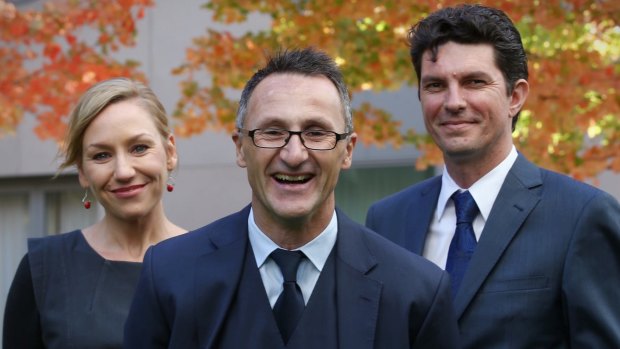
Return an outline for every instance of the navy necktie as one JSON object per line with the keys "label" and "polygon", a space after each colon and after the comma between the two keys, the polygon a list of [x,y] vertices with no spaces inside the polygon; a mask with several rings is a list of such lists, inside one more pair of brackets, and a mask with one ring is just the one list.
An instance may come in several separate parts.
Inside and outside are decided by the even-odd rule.
{"label": "navy necktie", "polygon": [[305,306],[302,293],[300,288],[296,281],[297,269],[304,255],[301,251],[292,251],[280,249],[276,249],[271,254],[271,258],[278,264],[283,276],[283,290],[276,302],[273,309],[274,315],[282,336],[284,343],[287,343],[297,324],[303,313]]}
{"label": "navy necktie", "polygon": [[454,201],[456,214],[456,228],[455,233],[450,245],[446,267],[446,271],[450,274],[451,280],[453,298],[455,297],[476,247],[477,243],[472,224],[479,211],[474,199],[468,191],[454,193],[451,198]]}

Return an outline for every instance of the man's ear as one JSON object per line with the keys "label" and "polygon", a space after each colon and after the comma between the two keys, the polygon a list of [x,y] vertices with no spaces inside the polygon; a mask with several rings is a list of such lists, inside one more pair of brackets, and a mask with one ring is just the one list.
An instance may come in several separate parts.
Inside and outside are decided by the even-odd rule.
{"label": "man's ear", "polygon": [[511,118],[515,116],[522,108],[527,98],[529,91],[529,85],[527,81],[523,79],[519,79],[515,84],[514,88],[511,94],[510,99],[509,113]]}
{"label": "man's ear", "polygon": [[352,157],[354,148],[356,144],[357,139],[357,135],[354,131],[351,135],[349,135],[345,150],[346,153],[342,164],[341,169],[347,169],[351,167],[352,163]]}
{"label": "man's ear", "polygon": [[242,141],[243,135],[240,134],[238,130],[235,130],[232,135],[232,141],[234,142],[236,149],[236,162],[239,167],[245,168],[247,165],[245,159],[244,148],[243,150]]}

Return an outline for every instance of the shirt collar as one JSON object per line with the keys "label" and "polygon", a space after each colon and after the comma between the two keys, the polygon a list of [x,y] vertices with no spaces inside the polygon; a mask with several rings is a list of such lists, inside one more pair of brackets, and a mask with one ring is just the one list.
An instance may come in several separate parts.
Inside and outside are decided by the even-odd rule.
{"label": "shirt collar", "polygon": [[437,220],[441,220],[443,214],[452,194],[458,190],[469,190],[476,203],[485,222],[489,215],[496,198],[507,175],[510,169],[516,160],[518,156],[516,149],[513,145],[507,157],[493,169],[478,180],[469,189],[460,188],[453,180],[444,166],[442,177],[442,184],[441,189],[437,203],[436,212],[436,216]]}
{"label": "shirt collar", "polygon": [[[302,251],[311,263],[321,272],[328,257],[335,244],[337,236],[337,216],[335,210],[327,227],[319,235],[309,242],[302,246],[296,249]],[[279,247],[267,235],[262,232],[255,222],[252,208],[248,217],[248,224],[249,238],[258,269],[262,266],[273,251]]]}

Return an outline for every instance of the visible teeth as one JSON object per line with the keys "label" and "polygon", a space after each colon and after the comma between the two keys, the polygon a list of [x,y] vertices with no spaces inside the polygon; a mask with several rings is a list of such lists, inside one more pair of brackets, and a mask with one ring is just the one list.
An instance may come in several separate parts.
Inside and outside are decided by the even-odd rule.
{"label": "visible teeth", "polygon": [[295,182],[299,181],[303,181],[307,179],[307,177],[302,175],[295,176],[285,175],[280,174],[275,176],[278,180],[282,181]]}

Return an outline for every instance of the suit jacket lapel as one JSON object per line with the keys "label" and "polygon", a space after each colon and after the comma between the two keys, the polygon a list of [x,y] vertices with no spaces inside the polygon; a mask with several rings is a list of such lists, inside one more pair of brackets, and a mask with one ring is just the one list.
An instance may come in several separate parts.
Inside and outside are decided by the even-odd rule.
{"label": "suit jacket lapel", "polygon": [[406,243],[405,248],[417,254],[422,255],[423,253],[425,242],[433,215],[437,206],[437,202],[441,188],[441,176],[436,176],[429,181],[416,195],[420,197],[413,197],[408,203],[408,207],[404,208],[410,218],[405,221]]}
{"label": "suit jacket lapel", "polygon": [[360,227],[344,215],[341,211],[337,210],[338,224],[338,231],[336,263],[336,281],[338,316],[338,332],[339,348],[371,349],[374,345],[378,314],[382,288],[382,284],[365,276],[377,263],[369,251],[362,237],[363,233]]}
{"label": "suit jacket lapel", "polygon": [[200,348],[215,348],[217,335],[220,330],[237,289],[243,268],[248,241],[247,220],[249,213],[249,206],[236,215],[233,220],[213,227],[209,234],[210,241],[213,245],[211,250],[197,257],[195,271],[195,289],[196,321]]}
{"label": "suit jacket lapel", "polygon": [[475,252],[463,280],[454,302],[457,317],[460,318],[467,307],[484,282],[527,217],[538,203],[540,199],[538,192],[533,189],[542,185],[542,179],[538,168],[519,155],[515,163],[509,172],[496,199]]}

